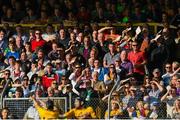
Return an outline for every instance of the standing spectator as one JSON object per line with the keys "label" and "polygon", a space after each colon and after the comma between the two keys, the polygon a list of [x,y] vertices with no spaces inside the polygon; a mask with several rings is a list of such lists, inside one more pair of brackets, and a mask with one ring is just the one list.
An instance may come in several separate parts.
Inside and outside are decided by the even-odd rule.
{"label": "standing spectator", "polygon": [[121,67],[123,67],[126,71],[127,75],[129,75],[133,73],[133,64],[127,59],[128,55],[127,51],[123,50],[124,51],[121,51],[120,57],[121,63]]}
{"label": "standing spectator", "polygon": [[78,53],[79,51],[79,55],[80,54],[87,60],[89,56],[91,48],[90,41],[90,37],[86,36],[85,35],[83,44],[84,45],[80,46]]}
{"label": "standing spectator", "polygon": [[103,81],[104,81],[104,75],[108,73],[108,69],[104,67],[102,67],[100,66],[100,62],[97,58],[95,61],[94,59],[94,67],[92,71],[93,73],[94,71],[98,72],[98,80]]}
{"label": "standing spectator", "polygon": [[68,48],[69,40],[70,39],[66,36],[65,29],[61,28],[59,31],[58,36],[58,40],[57,38],[58,42],[57,40],[58,46],[62,46],[66,48]]}
{"label": "standing spectator", "polygon": [[21,38],[23,46],[27,41],[28,43],[28,37],[23,33],[24,31],[23,32],[23,27],[21,25],[17,25],[19,26],[16,26],[16,32],[13,36],[16,40],[17,37]]}
{"label": "standing spectator", "polygon": [[[56,60],[56,59],[60,58],[60,54],[59,53],[58,50],[60,51],[60,48],[58,48],[58,46],[56,42],[52,42],[52,50],[48,53],[48,57],[50,60]],[[61,49],[63,49],[61,48]],[[61,51],[62,51],[62,50]]]}
{"label": "standing spectator", "polygon": [[46,41],[47,42],[54,40],[56,40],[56,35],[54,31],[54,29],[52,25],[53,24],[48,24],[46,27],[46,32],[42,34],[42,39]]}
{"label": "standing spectator", "polygon": [[174,87],[170,88],[172,87],[168,88],[166,93],[161,99],[162,102],[166,102],[167,109],[166,107],[167,114],[167,118],[172,118],[173,117],[172,114],[173,106],[175,101],[178,97],[176,93],[176,88]]}
{"label": "standing spectator", "polygon": [[172,76],[172,68],[171,64],[167,63],[165,66],[166,73],[163,75],[162,76],[163,81],[165,86],[168,86],[170,82],[170,80]]}
{"label": "standing spectator", "polygon": [[109,43],[108,48],[109,48],[109,52],[105,54],[103,61],[103,63],[104,67],[108,67],[110,64],[114,64],[115,62],[115,60],[119,59],[119,53],[116,53],[115,49],[115,45],[113,43]]}
{"label": "standing spectator", "polygon": [[27,57],[28,60],[31,61],[32,61],[32,56],[31,43],[30,42],[26,42],[26,44],[24,46]]}
{"label": "standing spectator", "polygon": [[151,81],[151,86],[152,88],[149,93],[149,97],[150,103],[157,102],[159,102],[160,94],[163,90],[163,87],[156,81]]}
{"label": "standing spectator", "polygon": [[47,89],[47,88],[51,86],[52,82],[52,81],[56,80],[55,81],[59,82],[58,79],[58,77],[56,73],[54,73],[52,67],[53,67],[51,63],[48,63],[46,66],[46,70],[45,74],[42,78],[42,82],[43,86],[45,89],[46,91]]}
{"label": "standing spectator", "polygon": [[42,39],[40,30],[35,30],[35,37],[31,42],[32,51],[34,52],[38,47],[43,47],[43,46],[45,43],[46,42]]}
{"label": "standing spectator", "polygon": [[133,66],[133,71],[137,80],[138,80],[138,83],[142,84],[143,82],[143,76],[145,72],[144,70],[144,66],[146,63],[146,59],[143,51],[142,53],[139,49],[139,45],[138,42],[135,41],[132,43],[133,49],[132,51],[128,53],[128,59],[132,62]]}
{"label": "standing spectator", "polygon": [[0,52],[4,52],[5,50],[8,46],[8,41],[5,37],[5,31],[2,29],[0,29],[0,48],[1,48]]}

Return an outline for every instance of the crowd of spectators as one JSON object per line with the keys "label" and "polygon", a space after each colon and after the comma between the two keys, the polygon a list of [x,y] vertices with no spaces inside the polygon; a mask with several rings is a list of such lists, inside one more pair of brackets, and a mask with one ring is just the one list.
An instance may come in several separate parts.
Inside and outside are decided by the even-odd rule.
{"label": "crowd of spectators", "polygon": [[[124,30],[118,33],[116,31],[116,27],[110,26],[101,28],[96,24],[92,26],[87,26],[82,29],[77,26],[73,28],[67,28],[62,26],[58,31],[55,31],[52,25],[48,24],[44,32],[37,28],[30,28],[28,33],[24,33],[23,26],[17,25],[14,33],[9,29],[0,29],[0,45],[1,49],[0,54],[0,60],[1,82],[0,86],[1,90],[6,86],[5,97],[14,98],[28,98],[33,92],[37,98],[42,97],[67,97],[68,100],[70,93],[72,96],[72,101],[79,96],[87,106],[92,104],[93,99],[97,99],[105,102],[104,106],[106,106],[109,93],[115,83],[119,80],[121,81],[113,94],[111,117],[115,117],[124,118],[124,117],[161,118],[165,116],[168,118],[179,118],[179,101],[180,83],[179,79],[180,64],[179,66],[180,58],[179,54],[180,46],[180,32],[178,28],[176,31],[177,35],[173,36],[171,33],[171,29],[166,25],[161,31],[156,34],[152,34],[149,30],[148,23],[138,27],[134,27],[131,23],[127,22]],[[104,116],[107,117],[107,112]],[[7,33],[13,33],[11,35]]]}
{"label": "crowd of spectators", "polygon": [[[28,98],[34,94],[33,102],[42,97],[65,97],[69,100],[71,95],[73,107],[70,111],[59,117],[74,118],[94,118],[98,117],[103,118],[108,118],[107,105],[107,99],[111,90],[117,81],[121,80],[112,95],[110,117],[115,118],[180,118],[180,28],[173,30],[169,27],[169,23],[174,16],[180,12],[177,0],[166,1],[162,0],[116,0],[108,1],[78,0],[72,1],[68,0],[62,1],[52,0],[34,1],[27,0],[23,1],[15,0],[0,2],[2,10],[0,14],[3,25],[0,29],[0,88],[1,92],[5,87],[4,97],[11,98]],[[18,24],[14,31],[10,29],[9,24],[14,23],[34,23],[41,24],[50,23],[62,23],[56,32],[52,24],[47,24],[45,29],[41,29],[34,27],[25,28]],[[137,27],[133,26],[132,22],[161,22],[165,26],[157,33],[151,32],[147,23]],[[39,118],[43,114],[37,114],[41,108],[36,109],[33,105],[25,115],[26,118]],[[65,20],[83,22],[83,26],[65,27],[62,22]],[[126,24],[123,29],[118,32],[118,28],[112,25],[115,22],[122,22]],[[1,118],[7,118],[10,110],[7,107],[2,110]],[[108,22],[108,26],[100,28],[97,23],[91,24],[87,22]],[[50,106],[50,111],[48,115],[52,113],[54,107]],[[104,114],[98,115],[99,108]],[[58,117],[56,108],[54,115]],[[83,110],[78,111],[79,107]],[[52,104],[49,99],[49,104]],[[87,113],[81,114],[85,111]]]}
{"label": "crowd of spectators", "polygon": [[180,4],[179,0],[7,0],[3,1],[0,1],[0,9],[1,23],[32,23],[43,24],[48,22],[57,23],[61,22],[65,20],[69,21],[88,22],[104,22],[108,21],[115,22],[120,22],[124,23],[128,21],[139,22],[170,22],[176,15],[180,13]]}

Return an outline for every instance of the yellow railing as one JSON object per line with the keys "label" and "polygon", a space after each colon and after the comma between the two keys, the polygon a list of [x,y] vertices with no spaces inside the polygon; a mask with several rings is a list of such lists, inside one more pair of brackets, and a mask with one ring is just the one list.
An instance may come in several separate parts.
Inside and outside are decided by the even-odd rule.
{"label": "yellow railing", "polygon": [[[46,27],[47,24],[10,24],[10,27],[17,27],[15,26],[20,25],[24,27],[37,27],[39,28]],[[162,29],[163,25],[164,24],[158,23],[149,23],[147,24],[151,27],[153,27],[154,34],[155,33],[157,33],[158,29],[158,27],[161,27]],[[66,27],[73,27],[77,25],[77,22],[70,21],[67,21],[63,22],[63,25]],[[125,25],[125,23],[113,23],[113,26],[120,27],[126,26]],[[59,30],[58,29],[60,26],[60,24],[51,24],[54,26],[55,30]],[[107,23],[98,23],[100,27],[106,26],[109,24]],[[133,23],[133,26],[141,26],[145,23]],[[172,25],[170,25],[170,28],[176,29],[178,28]],[[0,24],[0,27],[3,27],[3,24]],[[92,22],[91,26],[93,24]]]}

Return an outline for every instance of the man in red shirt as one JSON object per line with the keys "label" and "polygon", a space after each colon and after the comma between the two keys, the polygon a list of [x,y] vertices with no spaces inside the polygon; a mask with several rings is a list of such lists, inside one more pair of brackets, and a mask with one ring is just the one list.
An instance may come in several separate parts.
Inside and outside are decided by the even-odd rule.
{"label": "man in red shirt", "polygon": [[132,45],[132,49],[133,49],[130,53],[129,51],[128,58],[132,63],[133,65],[133,70],[134,74],[137,79],[138,82],[141,83],[143,82],[143,76],[145,72],[144,67],[145,63],[146,65],[146,60],[144,52],[142,52],[139,50],[140,46],[137,41],[133,41]]}
{"label": "man in red shirt", "polygon": [[42,84],[46,91],[47,89],[47,88],[51,86],[53,80],[54,81],[58,81],[59,83],[58,79],[58,75],[57,74],[53,72],[52,68],[52,64],[50,63],[49,62],[46,66],[46,72],[44,76],[42,78]]}
{"label": "man in red shirt", "polygon": [[36,30],[35,33],[35,37],[31,42],[32,51],[34,52],[36,49],[36,48],[41,47],[45,44],[45,41],[42,39],[40,30]]}

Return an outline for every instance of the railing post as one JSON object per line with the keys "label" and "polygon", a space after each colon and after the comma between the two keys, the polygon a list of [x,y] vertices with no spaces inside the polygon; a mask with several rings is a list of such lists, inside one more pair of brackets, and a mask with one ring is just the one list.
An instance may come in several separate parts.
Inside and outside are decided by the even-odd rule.
{"label": "railing post", "polygon": [[118,79],[117,80],[110,92],[108,98],[108,119],[110,119],[110,113],[111,101],[111,97],[113,92],[116,88],[119,82],[120,82],[120,78]]}

